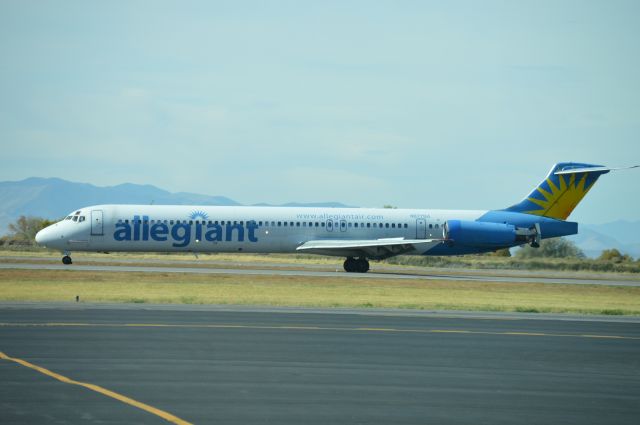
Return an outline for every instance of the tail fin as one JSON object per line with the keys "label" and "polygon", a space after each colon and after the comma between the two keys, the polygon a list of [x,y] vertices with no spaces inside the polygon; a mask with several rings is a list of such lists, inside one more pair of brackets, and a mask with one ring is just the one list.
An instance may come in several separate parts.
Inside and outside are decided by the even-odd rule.
{"label": "tail fin", "polygon": [[608,167],[597,165],[578,163],[559,163],[554,165],[545,179],[521,202],[506,209],[508,211],[524,213],[565,220],[592,187],[600,176],[614,169]]}

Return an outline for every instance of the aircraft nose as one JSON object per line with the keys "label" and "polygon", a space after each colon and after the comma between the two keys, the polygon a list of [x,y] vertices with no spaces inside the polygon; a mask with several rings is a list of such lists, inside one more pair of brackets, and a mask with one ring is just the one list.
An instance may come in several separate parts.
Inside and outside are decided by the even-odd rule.
{"label": "aircraft nose", "polygon": [[36,243],[40,245],[45,246],[50,243],[54,240],[54,236],[51,227],[48,227],[41,230],[36,234],[35,239]]}
{"label": "aircraft nose", "polygon": [[35,236],[35,240],[37,244],[42,245],[45,243],[45,229],[41,229]]}

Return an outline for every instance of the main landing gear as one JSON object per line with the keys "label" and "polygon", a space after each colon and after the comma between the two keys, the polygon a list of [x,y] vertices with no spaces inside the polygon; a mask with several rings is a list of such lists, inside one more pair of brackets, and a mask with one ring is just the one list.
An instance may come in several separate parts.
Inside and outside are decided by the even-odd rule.
{"label": "main landing gear", "polygon": [[64,255],[62,259],[62,263],[66,265],[68,265],[72,264],[72,260],[69,252],[64,252]]}
{"label": "main landing gear", "polygon": [[366,273],[370,268],[370,264],[366,258],[360,258],[356,259],[352,257],[348,257],[344,263],[344,268],[346,272],[351,272]]}

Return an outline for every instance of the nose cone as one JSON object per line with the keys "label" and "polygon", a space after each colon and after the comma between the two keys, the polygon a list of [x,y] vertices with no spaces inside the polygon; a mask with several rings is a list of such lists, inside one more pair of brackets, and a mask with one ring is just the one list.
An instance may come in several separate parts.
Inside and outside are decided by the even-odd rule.
{"label": "nose cone", "polygon": [[36,235],[35,238],[36,243],[40,245],[45,247],[49,244],[50,245],[55,239],[54,231],[51,225],[39,231]]}

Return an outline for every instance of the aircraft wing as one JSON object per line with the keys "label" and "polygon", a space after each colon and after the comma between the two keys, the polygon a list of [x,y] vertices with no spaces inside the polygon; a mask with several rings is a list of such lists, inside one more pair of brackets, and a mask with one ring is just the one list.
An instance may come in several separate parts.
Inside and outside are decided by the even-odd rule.
{"label": "aircraft wing", "polygon": [[365,257],[373,259],[383,259],[415,251],[422,253],[443,242],[445,239],[415,239],[393,238],[385,238],[387,239],[351,240],[314,240],[306,242],[296,248],[297,251],[316,254],[325,255],[349,257]]}

